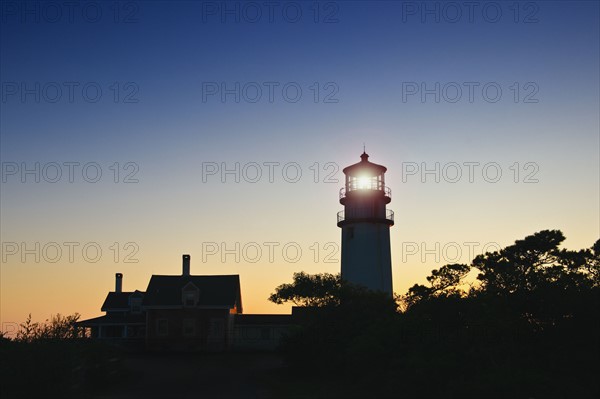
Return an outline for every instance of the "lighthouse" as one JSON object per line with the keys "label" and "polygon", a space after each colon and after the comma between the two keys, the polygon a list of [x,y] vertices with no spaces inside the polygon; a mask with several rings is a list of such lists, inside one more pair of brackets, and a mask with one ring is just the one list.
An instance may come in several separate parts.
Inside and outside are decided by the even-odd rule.
{"label": "lighthouse", "polygon": [[365,287],[371,290],[384,292],[393,295],[390,242],[390,228],[394,223],[394,212],[385,208],[391,201],[391,190],[385,186],[385,177],[386,167],[368,161],[369,155],[364,152],[360,157],[362,161],[342,169],[345,176],[345,186],[340,189],[339,200],[345,209],[337,214],[337,224],[341,229],[342,254],[341,259],[341,278],[347,282]]}

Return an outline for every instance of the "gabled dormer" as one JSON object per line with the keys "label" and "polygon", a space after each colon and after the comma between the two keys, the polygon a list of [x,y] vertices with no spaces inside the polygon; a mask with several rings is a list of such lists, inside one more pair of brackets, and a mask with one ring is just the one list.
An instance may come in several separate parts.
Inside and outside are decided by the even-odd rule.
{"label": "gabled dormer", "polygon": [[138,290],[137,290],[131,294],[128,299],[129,306],[130,308],[130,312],[134,314],[138,314],[142,312],[142,303],[144,295],[144,293]]}
{"label": "gabled dormer", "polygon": [[200,296],[200,290],[194,283],[190,281],[181,289],[182,295],[182,303],[184,307],[195,307],[198,305]]}

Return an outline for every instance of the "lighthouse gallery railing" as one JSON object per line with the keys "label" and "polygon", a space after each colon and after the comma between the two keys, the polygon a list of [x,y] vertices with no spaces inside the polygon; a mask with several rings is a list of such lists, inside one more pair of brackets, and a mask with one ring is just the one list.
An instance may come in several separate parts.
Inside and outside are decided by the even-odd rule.
{"label": "lighthouse gallery railing", "polygon": [[[346,220],[357,219],[382,219],[379,215],[373,215],[370,211],[369,213],[370,207],[369,209],[365,208],[364,210],[359,208],[360,209],[355,210],[352,214],[346,215],[344,210],[337,213],[337,222],[339,223]],[[394,211],[387,209],[385,211],[385,219],[394,222]]]}

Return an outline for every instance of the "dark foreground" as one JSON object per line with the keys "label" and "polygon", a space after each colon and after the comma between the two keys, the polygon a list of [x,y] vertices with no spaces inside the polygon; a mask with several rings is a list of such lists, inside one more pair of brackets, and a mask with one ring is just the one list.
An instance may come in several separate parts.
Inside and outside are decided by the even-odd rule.
{"label": "dark foreground", "polygon": [[274,354],[226,354],[129,354],[122,359],[120,364],[121,378],[101,393],[92,395],[97,398],[271,398],[279,397],[272,379],[282,367],[282,359]]}
{"label": "dark foreground", "polygon": [[328,391],[342,397],[348,397],[350,393],[335,383],[328,382],[324,392],[321,377],[306,370],[306,374],[293,371],[285,366],[281,355],[269,352],[257,353],[165,353],[125,352],[114,347],[88,341],[64,342],[24,343],[3,341],[0,346],[1,371],[0,376],[0,395],[3,399],[14,398],[91,398],[95,399],[122,398],[277,398],[299,398],[319,396]]}
{"label": "dark foreground", "polygon": [[[594,397],[594,373],[591,369],[575,378],[533,367],[498,365],[492,374],[471,368],[462,378],[456,378],[456,369],[464,369],[459,363],[447,362],[445,367],[426,354],[422,353],[420,366],[412,369],[394,368],[382,373],[376,361],[364,365],[366,369],[372,369],[373,373],[359,373],[339,372],[341,365],[321,364],[317,361],[294,368],[288,367],[279,353],[131,353],[95,343],[67,342],[48,342],[41,344],[3,343],[0,358],[2,362],[0,393],[1,398],[173,398],[285,398],[442,397]],[[524,387],[514,395],[506,395],[506,389],[516,383]],[[594,358],[598,353],[590,353],[589,357]],[[530,395],[525,392],[542,393]],[[534,377],[541,372],[543,376]]]}
{"label": "dark foreground", "polygon": [[161,353],[129,352],[88,340],[71,342],[67,341],[24,343],[4,340],[0,344],[0,397],[5,398],[199,398],[279,398],[286,392],[279,392],[277,374],[285,373],[281,357],[273,353]]}

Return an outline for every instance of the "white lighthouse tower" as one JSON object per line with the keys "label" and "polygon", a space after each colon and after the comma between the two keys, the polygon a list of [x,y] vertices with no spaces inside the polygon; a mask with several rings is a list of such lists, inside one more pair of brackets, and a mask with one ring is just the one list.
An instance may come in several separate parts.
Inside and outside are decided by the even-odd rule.
{"label": "white lighthouse tower", "polygon": [[394,212],[386,209],[386,205],[391,201],[391,190],[385,186],[385,173],[388,168],[368,161],[369,156],[364,151],[361,157],[361,161],[343,169],[345,176],[345,186],[340,191],[340,202],[344,207],[344,211],[339,212],[337,218],[337,224],[342,230],[342,240],[341,273],[342,279],[356,285],[360,285],[372,290],[393,294],[390,243],[390,228],[394,223]]}

